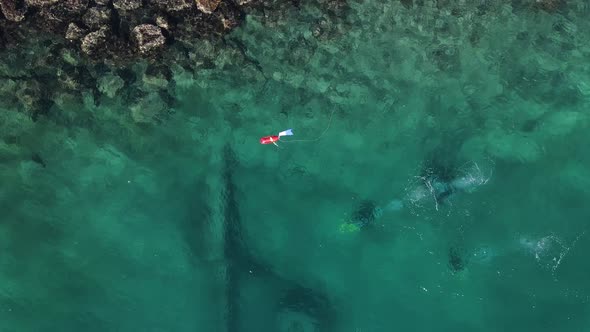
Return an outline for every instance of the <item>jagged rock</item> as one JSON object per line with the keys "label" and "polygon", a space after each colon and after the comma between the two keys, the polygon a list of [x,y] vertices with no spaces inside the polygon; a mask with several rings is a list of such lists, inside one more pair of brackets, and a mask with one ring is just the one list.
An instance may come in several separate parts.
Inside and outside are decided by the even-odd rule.
{"label": "jagged rock", "polygon": [[167,30],[169,30],[170,29],[168,21],[165,17],[161,16],[158,16],[156,19],[156,25],[162,29]]}
{"label": "jagged rock", "polygon": [[40,85],[38,81],[34,80],[29,80],[31,81],[21,82],[19,89],[16,94],[15,94],[20,104],[23,108],[25,112],[31,114],[38,106],[42,94]]}
{"label": "jagged rock", "polygon": [[163,9],[168,12],[173,12],[182,11],[190,8],[194,5],[190,2],[193,0],[154,0],[155,4]]}
{"label": "jagged rock", "polygon": [[104,94],[111,98],[115,97],[117,93],[124,85],[124,81],[117,75],[111,73],[107,75],[100,77],[98,81],[98,90]]}
{"label": "jagged rock", "polygon": [[65,38],[69,40],[77,40],[83,37],[85,33],[85,30],[81,28],[76,24],[71,22],[68,26],[66,33]]}
{"label": "jagged rock", "polygon": [[242,16],[241,10],[237,9],[235,5],[231,5],[226,2],[221,2],[218,6],[216,10],[215,9],[216,16],[220,18],[224,30],[230,30],[238,26],[241,20]]}
{"label": "jagged rock", "polygon": [[108,28],[106,27],[102,27],[97,31],[91,32],[84,37],[81,44],[81,48],[84,53],[88,55],[95,54],[98,49],[104,48],[107,40],[107,36]]}
{"label": "jagged rock", "polygon": [[95,0],[95,2],[97,5],[106,6],[112,1],[108,0]]}
{"label": "jagged rock", "polygon": [[113,0],[113,5],[115,9],[120,10],[132,10],[140,8],[142,5],[142,0]]}
{"label": "jagged rock", "polygon": [[99,6],[101,7],[93,7],[88,10],[84,15],[82,19],[83,23],[87,26],[92,30],[96,30],[102,26],[109,23],[111,19],[111,9],[105,7]]}
{"label": "jagged rock", "polygon": [[155,76],[145,74],[142,78],[143,85],[143,89],[150,91],[160,89],[165,89],[168,85],[169,83],[167,79],[162,75],[153,75]]}
{"label": "jagged rock", "polygon": [[149,123],[153,122],[155,117],[159,114],[166,111],[167,107],[166,103],[165,103],[157,92],[152,92],[147,95],[143,96],[137,104],[130,107],[131,116],[135,122],[142,123]]}
{"label": "jagged rock", "polygon": [[222,22],[224,29],[229,30],[233,29],[234,28],[239,24],[235,19],[231,18],[222,18]]}
{"label": "jagged rock", "polygon": [[20,22],[25,18],[25,14],[27,10],[26,4],[16,0],[0,0],[0,8],[7,20],[15,22]]}
{"label": "jagged rock", "polygon": [[211,13],[217,8],[221,1],[222,0],[195,0],[198,9],[204,13],[210,14]]}
{"label": "jagged rock", "polygon": [[152,52],[162,47],[166,42],[165,38],[162,33],[161,29],[157,26],[149,24],[142,24],[134,28],[132,32],[132,37],[134,41],[139,52],[143,54]]}
{"label": "jagged rock", "polygon": [[53,5],[43,6],[40,7],[40,15],[43,19],[38,22],[51,31],[63,31],[63,30],[69,22],[79,19],[79,15],[85,12],[89,2],[89,0],[62,0]]}
{"label": "jagged rock", "polygon": [[80,63],[80,59],[77,53],[73,51],[68,49],[64,49],[62,53],[62,58],[65,63],[74,66],[78,66]]}
{"label": "jagged rock", "polygon": [[88,6],[89,0],[66,0],[60,2],[60,5],[65,12],[69,14],[81,14],[85,11]]}
{"label": "jagged rock", "polygon": [[59,0],[25,0],[25,2],[28,6],[33,7],[42,7],[51,5],[55,4],[59,2]]}

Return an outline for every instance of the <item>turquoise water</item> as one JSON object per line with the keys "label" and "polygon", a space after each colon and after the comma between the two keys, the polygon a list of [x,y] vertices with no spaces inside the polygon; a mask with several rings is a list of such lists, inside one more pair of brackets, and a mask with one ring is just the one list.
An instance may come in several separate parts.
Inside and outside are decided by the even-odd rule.
{"label": "turquoise water", "polygon": [[[170,83],[146,73],[147,62],[131,67],[136,83],[108,92],[115,85],[104,84],[100,97],[56,97],[50,113],[34,121],[5,97],[0,115],[0,211],[0,331],[304,331],[584,331],[590,328],[590,264],[587,259],[590,182],[588,139],[590,92],[588,46],[590,5],[574,0],[546,11],[532,1],[453,3],[443,1],[385,2],[371,1],[330,2],[331,16],[319,11],[317,3],[304,3],[276,19],[254,14],[227,38],[243,45],[246,53],[205,40],[191,56],[215,63],[214,69],[174,67]],[[296,133],[275,146],[259,144],[259,138],[290,128]],[[149,96],[131,103],[122,96],[125,89],[149,91]],[[168,91],[177,102],[169,107],[155,91]],[[18,92],[15,81],[6,83],[2,94]],[[453,184],[453,194],[446,198],[438,188]],[[379,209],[360,210],[366,200]],[[30,159],[33,153],[41,157],[45,166]],[[100,73],[112,81],[116,71]]]}

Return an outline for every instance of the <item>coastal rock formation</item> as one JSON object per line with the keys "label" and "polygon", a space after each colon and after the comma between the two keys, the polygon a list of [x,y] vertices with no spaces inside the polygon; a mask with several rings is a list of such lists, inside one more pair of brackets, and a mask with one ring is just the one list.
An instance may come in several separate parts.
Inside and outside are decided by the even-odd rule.
{"label": "coastal rock formation", "polygon": [[[258,80],[267,79],[259,63],[244,44],[235,40],[226,40],[224,36],[240,25],[249,12],[271,28],[285,21],[287,13],[300,2],[282,2],[271,0],[9,0],[0,0],[0,51],[13,53],[0,68],[0,76],[10,79],[0,97],[6,98],[15,109],[36,119],[41,116],[62,116],[57,112],[49,110],[62,107],[66,99],[71,98],[91,108],[116,97],[128,105],[135,123],[145,123],[162,120],[166,115],[161,104],[171,108],[174,103],[170,95],[177,86],[172,77],[172,68],[190,78],[196,71],[250,64],[254,70],[251,79]],[[18,93],[15,88],[29,83],[36,82],[39,93]],[[159,106],[145,112],[139,101],[147,95]],[[325,4],[335,1],[343,3],[347,0],[322,0],[314,5],[331,11]],[[141,74],[136,64],[144,60],[146,66]],[[18,63],[26,63],[27,67],[19,67]]]}
{"label": "coastal rock formation", "polygon": [[162,16],[158,16],[156,19],[156,25],[162,29],[165,30],[169,30],[170,28],[170,26],[167,19],[166,18]]}
{"label": "coastal rock formation", "polygon": [[81,48],[84,53],[88,55],[94,54],[102,48],[104,48],[107,40],[107,35],[108,27],[103,27],[96,31],[92,32],[86,35],[83,39],[81,44]]}
{"label": "coastal rock formation", "polygon": [[194,4],[191,0],[155,0],[154,5],[165,11],[173,13],[183,11],[191,8],[195,5]]}
{"label": "coastal rock formation", "polygon": [[111,9],[103,6],[93,7],[89,9],[82,17],[82,21],[89,29],[94,30],[98,29],[102,26],[108,24],[111,19]]}
{"label": "coastal rock formation", "polygon": [[210,14],[211,13],[218,7],[221,1],[222,0],[195,0],[198,9],[204,13]]}
{"label": "coastal rock formation", "polygon": [[24,5],[18,1],[14,0],[0,0],[0,8],[7,20],[15,22],[19,22],[24,20],[26,11],[27,10],[26,5]]}
{"label": "coastal rock formation", "polygon": [[55,4],[59,2],[59,0],[26,0],[24,1],[28,6],[33,7],[42,7],[51,5]]}
{"label": "coastal rock formation", "polygon": [[71,16],[82,15],[87,8],[89,4],[89,0],[65,0],[60,2],[56,8],[60,9],[63,14],[67,16]]}
{"label": "coastal rock formation", "polygon": [[49,33],[59,35],[64,35],[69,23],[81,23],[81,17],[85,12],[89,4],[89,0],[64,0],[53,4],[32,8],[27,15],[28,17],[25,24],[29,24],[35,27],[41,33]]}
{"label": "coastal rock formation", "polygon": [[165,45],[166,40],[162,33],[161,28],[157,26],[149,24],[142,24],[134,28],[132,32],[132,36],[137,48],[140,53],[145,54],[149,53],[161,48]]}
{"label": "coastal rock formation", "polygon": [[66,39],[71,40],[78,40],[84,36],[86,31],[80,27],[75,23],[70,23],[68,26],[65,36]]}
{"label": "coastal rock formation", "polygon": [[126,11],[133,10],[140,8],[142,5],[142,1],[140,0],[113,0],[113,7],[118,10],[122,10]]}
{"label": "coastal rock formation", "polygon": [[98,82],[98,90],[102,93],[111,98],[115,97],[117,93],[120,89],[124,87],[124,82],[118,75],[109,74],[100,78]]}
{"label": "coastal rock formation", "polygon": [[[194,43],[202,37],[221,36],[238,26],[243,19],[245,7],[232,0],[156,0],[150,1],[130,0],[0,0],[0,10],[4,17],[0,17],[0,27],[4,29],[4,34],[9,36],[6,41],[16,46],[24,40],[33,40],[37,35],[49,38],[64,38],[70,42],[66,47],[77,47],[80,52],[91,57],[87,59],[101,61],[107,59],[121,64],[136,56],[149,57],[154,55],[152,51],[158,49],[166,49],[166,45],[179,41],[186,45]],[[251,10],[257,4],[263,5],[259,0],[248,1]]]}

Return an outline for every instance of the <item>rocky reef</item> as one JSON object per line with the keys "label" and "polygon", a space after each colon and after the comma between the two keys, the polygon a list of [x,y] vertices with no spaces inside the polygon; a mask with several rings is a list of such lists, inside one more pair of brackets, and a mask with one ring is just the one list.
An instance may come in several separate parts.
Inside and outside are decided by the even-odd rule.
{"label": "rocky reef", "polygon": [[[157,123],[167,116],[175,104],[174,89],[179,80],[174,81],[173,76],[185,76],[189,81],[197,71],[229,66],[243,68],[244,63],[252,64],[256,71],[250,78],[256,80],[266,79],[259,64],[250,56],[245,46],[238,41],[228,39],[227,34],[240,25],[248,14],[258,15],[270,26],[284,19],[284,13],[299,6],[297,1],[241,0],[0,0],[0,51],[3,59],[0,63],[0,96],[8,109],[27,115],[35,121],[41,116],[52,115],[65,125],[74,125],[76,121],[89,121],[88,117],[77,120],[61,112],[64,104],[99,105],[102,101],[116,98],[131,110],[124,117],[136,123]],[[328,12],[341,0],[320,2]]]}
{"label": "rocky reef", "polygon": [[158,0],[152,1],[130,0],[27,0],[23,1],[11,0],[1,0],[0,7],[4,18],[0,23],[3,33],[2,48],[11,47],[18,41],[7,37],[21,34],[25,38],[34,38],[35,33],[50,33],[57,38],[61,37],[84,54],[95,59],[110,59],[119,61],[138,55],[152,55],[162,50],[176,39],[183,40],[190,39],[195,36],[216,35],[224,34],[239,24],[243,15],[243,2],[237,3],[232,1],[210,0]]}
{"label": "rocky reef", "polygon": [[[84,100],[98,103],[101,97],[113,98],[118,95],[130,105],[132,118],[138,122],[150,122],[165,109],[165,102],[172,99],[166,90],[170,71],[165,63],[171,63],[165,53],[170,53],[170,46],[177,37],[181,39],[190,32],[186,25],[199,26],[192,31],[193,35],[222,34],[226,29],[221,20],[238,21],[242,11],[237,5],[206,2],[206,6],[190,0],[169,1],[105,0],[90,1],[86,0],[1,0],[0,5],[0,50],[4,59],[0,65],[0,79],[4,81],[0,94],[10,110],[24,113],[36,121],[40,115],[64,115],[51,111],[53,106],[60,107],[69,102],[80,103]],[[150,65],[152,75],[142,75],[141,79],[147,83],[122,96],[123,87],[131,87],[137,78],[129,66],[139,58],[145,58]],[[133,106],[142,107],[139,102],[143,99],[151,100],[151,106],[142,114],[133,111]]]}

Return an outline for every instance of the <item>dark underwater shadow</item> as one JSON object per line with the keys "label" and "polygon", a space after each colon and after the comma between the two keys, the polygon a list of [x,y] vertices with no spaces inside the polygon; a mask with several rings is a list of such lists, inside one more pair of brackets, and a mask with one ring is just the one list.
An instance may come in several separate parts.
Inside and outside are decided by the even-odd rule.
{"label": "dark underwater shadow", "polygon": [[[240,165],[238,158],[230,146],[226,146],[223,151],[224,164],[221,174],[223,190],[219,207],[208,206],[205,181],[199,180],[194,184],[195,188],[186,203],[190,206],[184,219],[180,224],[192,262],[197,268],[205,267],[209,264],[225,264],[225,298],[226,308],[218,308],[225,311],[225,331],[231,332],[246,331],[262,331],[252,326],[246,313],[250,308],[244,308],[246,301],[243,297],[246,285],[254,285],[261,288],[259,292],[273,294],[272,303],[260,303],[256,306],[269,312],[261,314],[267,321],[264,325],[269,327],[268,331],[277,331],[278,326],[286,326],[279,322],[286,312],[295,313],[297,317],[304,317],[315,324],[316,331],[330,331],[336,316],[334,306],[329,300],[329,296],[320,290],[311,288],[295,280],[290,280],[278,274],[272,267],[272,262],[265,262],[257,258],[250,248],[243,229],[243,221],[240,215],[240,204],[237,197],[237,187],[235,183],[235,174]],[[223,257],[214,262],[207,262],[211,243],[206,237],[214,208],[222,212],[223,226]]]}

